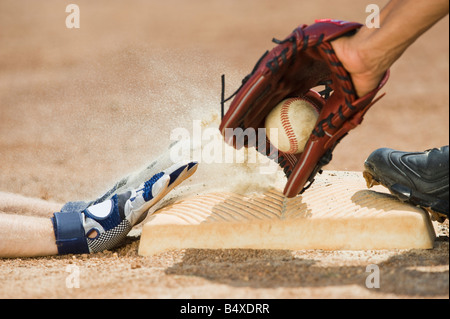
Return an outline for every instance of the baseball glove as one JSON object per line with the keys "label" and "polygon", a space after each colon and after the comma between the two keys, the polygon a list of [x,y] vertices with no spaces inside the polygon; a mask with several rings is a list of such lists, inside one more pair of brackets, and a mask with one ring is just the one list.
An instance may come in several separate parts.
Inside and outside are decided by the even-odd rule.
{"label": "baseball glove", "polygon": [[[284,191],[285,196],[292,197],[302,193],[313,183],[315,175],[322,172],[322,167],[330,162],[335,146],[349,131],[361,123],[364,114],[381,96],[374,100],[377,93],[387,81],[390,72],[386,73],[377,88],[363,97],[357,97],[350,76],[337,57],[330,42],[340,37],[354,34],[362,25],[357,23],[333,20],[318,20],[310,26],[304,25],[297,28],[283,41],[272,39],[277,44],[271,51],[267,51],[258,61],[250,74],[245,77],[237,91],[225,100],[224,96],[225,86],[224,76],[222,76],[222,120],[219,128],[227,143],[238,149],[242,147],[256,147],[258,151],[275,161],[283,168],[287,181]],[[258,134],[248,134],[248,128],[264,128],[264,119],[278,103],[289,97],[302,97],[313,103],[319,110],[319,116],[303,152],[299,154],[287,154],[276,149],[267,139],[263,142],[258,140]],[[233,99],[227,112],[224,112],[224,103]],[[229,134],[231,128],[234,134]]]}

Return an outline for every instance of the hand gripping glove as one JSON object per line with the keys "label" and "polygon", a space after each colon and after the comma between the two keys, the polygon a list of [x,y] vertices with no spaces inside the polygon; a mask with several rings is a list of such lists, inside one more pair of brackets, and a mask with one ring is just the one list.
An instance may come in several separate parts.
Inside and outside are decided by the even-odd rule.
{"label": "hand gripping glove", "polygon": [[136,188],[120,194],[115,194],[110,198],[98,203],[93,203],[82,211],[75,209],[71,211],[58,212],[54,214],[52,220],[59,254],[80,253],[93,253],[113,248],[122,242],[133,226],[143,220],[149,209],[183,181],[191,176],[197,170],[197,163],[193,162],[186,164],[176,164],[166,170],[156,174],[147,181],[143,183]]}
{"label": "hand gripping glove", "polygon": [[[330,162],[335,146],[349,131],[361,123],[364,114],[381,96],[374,100],[377,93],[385,84],[389,75],[388,70],[379,84],[373,91],[362,97],[356,95],[350,76],[337,57],[330,42],[342,36],[352,35],[360,28],[362,24],[333,20],[318,20],[310,26],[304,25],[297,28],[283,41],[272,39],[277,45],[261,57],[250,74],[243,79],[241,87],[228,98],[224,100],[224,77],[222,77],[222,120],[219,128],[227,143],[238,149],[243,146],[254,147],[261,153],[276,161],[283,169],[287,178],[284,193],[287,197],[293,197],[306,190],[312,183],[316,174],[322,172],[322,167]],[[264,127],[264,119],[278,103],[289,97],[302,97],[313,103],[319,111],[319,116],[303,152],[299,154],[287,154],[276,149],[268,140],[258,141],[258,134],[249,134],[249,128],[256,130]],[[233,98],[228,111],[224,114],[224,103]],[[316,87],[323,87],[318,93]]]}

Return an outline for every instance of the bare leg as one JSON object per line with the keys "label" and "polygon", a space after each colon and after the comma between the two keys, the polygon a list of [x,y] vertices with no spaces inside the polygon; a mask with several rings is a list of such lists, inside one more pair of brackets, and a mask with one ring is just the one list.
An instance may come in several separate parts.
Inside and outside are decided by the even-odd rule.
{"label": "bare leg", "polygon": [[343,37],[331,43],[339,59],[350,74],[357,93],[361,97],[373,90],[378,84],[384,74],[412,43],[437,22],[449,13],[449,0],[392,0],[380,11],[380,28],[368,28],[364,25],[353,37]]}
{"label": "bare leg", "polygon": [[0,257],[28,257],[41,256],[56,255],[58,252],[55,240],[53,226],[50,218],[15,215],[0,213]]}

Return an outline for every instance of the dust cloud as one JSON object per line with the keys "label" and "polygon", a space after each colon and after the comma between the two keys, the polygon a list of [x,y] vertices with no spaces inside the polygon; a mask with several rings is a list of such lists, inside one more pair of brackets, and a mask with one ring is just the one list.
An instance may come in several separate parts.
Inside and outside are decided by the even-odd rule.
{"label": "dust cloud", "polygon": [[[110,105],[114,112],[122,114],[121,129],[117,131],[117,122],[103,121],[102,129],[113,132],[112,140],[121,148],[134,153],[130,158],[136,158],[135,162],[140,164],[123,178],[121,190],[135,187],[155,174],[169,167],[176,162],[198,161],[199,165],[196,173],[171,193],[167,200],[174,200],[180,198],[207,192],[234,192],[242,194],[264,191],[279,184],[284,178],[277,165],[251,148],[244,148],[237,150],[226,144],[218,129],[220,122],[220,72],[227,72],[227,67],[218,63],[213,65],[205,63],[212,60],[198,53],[162,52],[144,50],[125,53],[112,59],[124,64],[123,59],[127,60],[128,70],[123,70],[120,86],[127,88],[130,95],[115,97],[114,103],[110,101],[111,97],[104,94],[106,100],[99,103]],[[227,78],[231,88],[239,83],[241,75],[228,73]],[[107,152],[102,154],[112,161],[118,156],[113,152]],[[132,131],[139,132],[139,136],[129,135]],[[146,145],[142,147],[143,140],[146,136]],[[203,63],[203,69],[197,68]],[[130,148],[130,142],[136,146]],[[140,82],[135,77],[142,77]]]}

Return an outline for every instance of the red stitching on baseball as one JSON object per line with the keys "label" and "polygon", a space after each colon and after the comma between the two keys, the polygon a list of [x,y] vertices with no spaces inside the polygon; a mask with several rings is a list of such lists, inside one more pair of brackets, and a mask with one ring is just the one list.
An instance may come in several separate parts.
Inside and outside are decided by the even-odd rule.
{"label": "red stitching on baseball", "polygon": [[288,114],[290,105],[295,101],[302,100],[302,98],[291,98],[288,102],[283,104],[281,110],[280,115],[281,123],[289,140],[290,148],[286,153],[295,153],[298,149],[298,142],[294,133],[293,128],[289,120]]}

